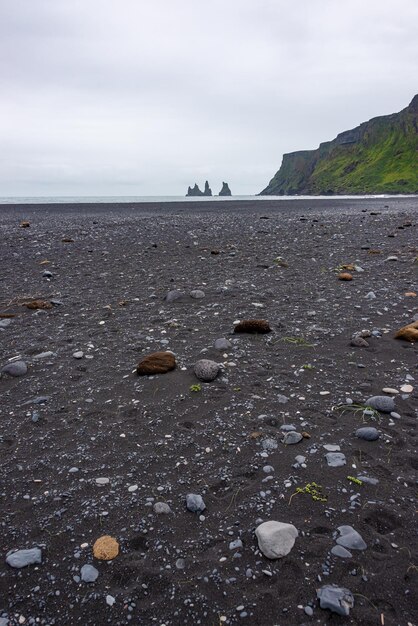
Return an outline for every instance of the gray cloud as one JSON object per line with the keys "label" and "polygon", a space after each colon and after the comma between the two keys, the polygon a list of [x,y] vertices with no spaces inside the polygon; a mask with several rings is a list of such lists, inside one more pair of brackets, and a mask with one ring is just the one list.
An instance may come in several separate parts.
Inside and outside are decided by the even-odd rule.
{"label": "gray cloud", "polygon": [[209,179],[215,192],[226,179],[235,193],[257,193],[278,169],[283,152],[312,147],[373,116],[394,112],[406,106],[417,90],[418,42],[416,35],[418,8],[417,0],[349,0],[301,0],[291,3],[287,0],[152,0],[71,0],[0,0],[0,195],[146,195],[183,194],[188,184]]}

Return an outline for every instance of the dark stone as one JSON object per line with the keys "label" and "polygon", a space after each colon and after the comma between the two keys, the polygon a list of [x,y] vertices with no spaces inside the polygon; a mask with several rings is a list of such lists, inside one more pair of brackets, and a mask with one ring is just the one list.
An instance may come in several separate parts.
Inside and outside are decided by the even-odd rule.
{"label": "dark stone", "polygon": [[222,188],[219,193],[219,196],[231,196],[232,194],[230,189],[227,183],[225,182],[222,183]]}

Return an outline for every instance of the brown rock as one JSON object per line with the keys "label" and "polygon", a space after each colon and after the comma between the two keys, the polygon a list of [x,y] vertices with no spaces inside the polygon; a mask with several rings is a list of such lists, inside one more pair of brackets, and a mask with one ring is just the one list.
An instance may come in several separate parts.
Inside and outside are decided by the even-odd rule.
{"label": "brown rock", "polygon": [[37,309],[49,309],[53,306],[50,302],[41,300],[34,300],[26,302],[23,305],[30,309],[36,310]]}
{"label": "brown rock", "polygon": [[22,228],[26,228],[30,227],[30,222],[24,220],[20,222],[20,227]]}
{"label": "brown rock", "polygon": [[104,560],[108,561],[114,559],[119,553],[119,545],[117,541],[112,536],[105,535],[96,540],[93,546],[93,554],[96,559],[100,560]]}
{"label": "brown rock", "polygon": [[70,243],[74,242],[74,239],[70,238],[63,238],[62,241],[64,243]]}
{"label": "brown rock", "polygon": [[418,321],[415,322],[403,327],[395,333],[395,338],[404,340],[412,342],[418,342]]}
{"label": "brown rock", "polygon": [[343,272],[338,275],[338,279],[342,281],[349,281],[353,280],[353,278],[351,274],[347,272]]}
{"label": "brown rock", "polygon": [[264,320],[252,319],[244,320],[238,323],[234,328],[234,333],[256,333],[265,334],[271,332],[271,328],[268,321]]}
{"label": "brown rock", "polygon": [[176,363],[174,355],[170,352],[156,352],[144,357],[137,366],[137,375],[147,375],[162,374],[175,369]]}

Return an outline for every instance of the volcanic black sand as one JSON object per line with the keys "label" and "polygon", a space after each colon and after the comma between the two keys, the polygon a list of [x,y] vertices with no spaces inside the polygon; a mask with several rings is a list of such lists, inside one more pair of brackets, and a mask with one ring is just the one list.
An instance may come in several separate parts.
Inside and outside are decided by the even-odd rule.
{"label": "volcanic black sand", "polygon": [[[399,626],[418,625],[418,557],[416,529],[418,359],[416,344],[394,339],[395,331],[418,317],[418,198],[365,200],[314,200],[115,205],[0,206],[1,257],[0,368],[17,356],[29,366],[25,376],[0,376],[1,441],[0,624],[89,625],[112,624],[298,626],[309,624]],[[261,522],[272,520],[294,524],[299,533],[292,551],[282,559],[270,560],[259,551],[254,531]],[[354,596],[354,606],[345,617],[319,607],[316,590],[331,583],[347,588]],[[159,350],[175,352],[177,369],[156,377],[136,376],[136,365],[142,357]],[[341,525],[353,526],[368,546],[345,559],[331,554]],[[92,545],[102,535],[112,535],[120,545],[119,556],[108,562],[93,558]],[[10,551],[41,547],[42,561],[17,570],[5,562]],[[267,319],[273,331],[266,335],[233,334],[234,322],[252,318]],[[223,369],[212,383],[199,382],[193,371],[194,362],[205,357],[222,364]],[[369,396],[394,397],[393,415],[363,408]],[[347,464],[329,467],[325,457],[329,443],[340,447]],[[186,509],[186,494],[201,494],[207,507],[200,516]],[[305,436],[297,445],[283,444],[283,425],[292,425]],[[354,431],[363,426],[376,427],[380,438],[372,442],[357,438]],[[80,568],[91,563],[100,573],[95,583],[80,581]],[[366,329],[368,347],[351,346],[352,334]],[[38,298],[53,306],[33,311],[24,305]],[[186,295],[170,304],[163,297],[174,288]],[[172,513],[156,514],[152,506],[157,502],[168,503]],[[231,341],[231,348],[219,351],[212,346],[219,337]],[[315,481],[321,500],[300,491]],[[337,280],[344,264],[354,280]],[[195,288],[205,292],[198,300],[189,295]],[[387,386],[400,393],[382,393]]]}

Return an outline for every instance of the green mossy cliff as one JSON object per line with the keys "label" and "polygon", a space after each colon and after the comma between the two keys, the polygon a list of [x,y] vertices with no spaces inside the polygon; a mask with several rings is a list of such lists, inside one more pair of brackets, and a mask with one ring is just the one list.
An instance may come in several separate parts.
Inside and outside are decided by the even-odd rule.
{"label": "green mossy cliff", "polygon": [[416,95],[408,107],[398,113],[374,118],[351,130],[340,133],[333,141],[322,143],[317,150],[299,151],[283,155],[283,161],[280,169],[260,195],[287,195],[304,194],[317,195],[340,194],[418,194],[418,95]]}

